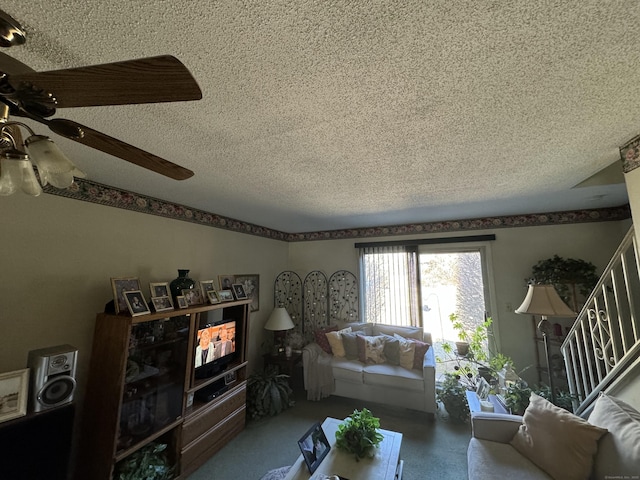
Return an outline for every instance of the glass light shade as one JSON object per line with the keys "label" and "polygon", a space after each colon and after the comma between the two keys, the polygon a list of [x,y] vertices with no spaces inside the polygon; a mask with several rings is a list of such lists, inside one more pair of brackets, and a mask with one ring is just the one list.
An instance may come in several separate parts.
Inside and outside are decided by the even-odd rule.
{"label": "glass light shade", "polygon": [[37,196],[41,194],[42,190],[33,170],[33,167],[27,155],[20,151],[15,149],[3,151],[1,165],[2,173],[0,177],[0,195],[10,195],[16,191],[19,186],[25,193],[33,196]]}
{"label": "glass light shade", "polygon": [[529,285],[527,294],[522,304],[518,308],[514,313],[522,314],[541,315],[545,317],[572,317],[577,314],[571,308],[567,306],[559,296],[553,285]]}
{"label": "glass light shade", "polygon": [[37,166],[43,186],[48,183],[57,188],[67,188],[74,182],[74,176],[84,178],[86,175],[71,162],[51,139],[42,135],[33,135],[25,140],[25,146],[29,154]]}
{"label": "glass light shade", "polygon": [[284,307],[276,307],[271,314],[264,328],[268,330],[276,331],[280,331],[292,329],[295,326],[289,315],[287,311]]}

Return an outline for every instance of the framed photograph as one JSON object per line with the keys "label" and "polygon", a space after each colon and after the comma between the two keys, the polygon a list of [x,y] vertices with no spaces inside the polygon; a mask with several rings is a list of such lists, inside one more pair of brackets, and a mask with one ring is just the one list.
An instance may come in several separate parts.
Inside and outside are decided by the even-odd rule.
{"label": "framed photograph", "polygon": [[27,412],[28,389],[29,379],[29,369],[19,370],[0,374],[0,422],[4,422],[18,417],[25,416]]}
{"label": "framed photograph", "polygon": [[188,304],[186,298],[183,296],[177,296],[176,299],[179,308],[182,309],[187,308],[188,306]]}
{"label": "framed photograph", "polygon": [[237,372],[233,371],[225,374],[224,381],[225,379],[225,385],[228,385],[236,381],[236,373]]}
{"label": "framed photograph", "polygon": [[202,280],[204,281],[200,281],[200,286],[202,293],[203,300],[208,298],[208,292],[214,290],[215,290],[214,280]]}
{"label": "framed photograph", "polygon": [[129,310],[124,296],[124,292],[129,291],[140,291],[140,286],[139,279],[136,277],[124,277],[120,278],[111,278],[112,289],[114,298],[115,314],[126,312]]}
{"label": "framed photograph", "polygon": [[235,283],[242,284],[248,299],[249,297],[252,301],[250,307],[250,312],[255,312],[259,311],[259,274],[247,274],[245,275],[235,275]]}
{"label": "framed photograph", "polygon": [[234,299],[233,294],[231,290],[220,290],[219,292],[218,290],[218,295],[221,301],[222,302],[226,302],[235,300]]}
{"label": "framed photograph", "polygon": [[231,290],[232,288],[233,283],[235,283],[235,277],[232,275],[220,275],[218,276],[219,286],[219,290]]}
{"label": "framed photograph", "polygon": [[215,290],[211,290],[207,292],[208,299],[211,304],[216,304],[221,302],[220,298],[219,298],[218,294]]}
{"label": "framed photograph", "polygon": [[248,298],[246,293],[242,284],[233,284],[232,287],[234,295],[235,296],[237,300],[246,299]]}
{"label": "framed photograph", "polygon": [[490,384],[482,377],[480,377],[477,384],[476,389],[476,393],[480,401],[481,400],[487,400],[490,390]]}
{"label": "framed photograph", "polygon": [[317,423],[312,426],[298,442],[298,444],[310,474],[314,472],[329,452],[330,450],[330,445],[320,423]]}
{"label": "framed photograph", "polygon": [[137,316],[151,313],[142,293],[139,289],[135,291],[128,291],[124,292],[124,295],[127,306],[131,316]]}
{"label": "framed photograph", "polygon": [[157,283],[150,283],[150,289],[151,297],[171,297],[169,286],[169,282],[159,282]]}
{"label": "framed photograph", "polygon": [[172,301],[171,302],[171,297],[167,296],[163,296],[159,297],[152,297],[151,300],[153,304],[155,311],[158,312],[172,310],[174,309]]}
{"label": "framed photograph", "polygon": [[204,303],[204,299],[203,299],[201,290],[198,288],[191,289],[182,289],[182,293],[185,298],[187,302],[188,306],[199,305]]}

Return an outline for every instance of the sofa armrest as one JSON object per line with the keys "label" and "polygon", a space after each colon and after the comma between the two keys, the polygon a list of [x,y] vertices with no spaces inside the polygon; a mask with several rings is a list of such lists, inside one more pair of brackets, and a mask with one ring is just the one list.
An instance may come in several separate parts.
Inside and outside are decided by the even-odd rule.
{"label": "sofa armrest", "polygon": [[423,370],[422,368],[423,377],[425,400],[425,408],[428,413],[435,413],[437,410],[435,377],[436,363],[434,349],[431,345],[425,354],[423,361]]}
{"label": "sofa armrest", "polygon": [[507,414],[500,414],[481,412],[472,412],[471,416],[472,434],[474,438],[482,439],[502,443],[509,443],[522,424],[522,416]]}

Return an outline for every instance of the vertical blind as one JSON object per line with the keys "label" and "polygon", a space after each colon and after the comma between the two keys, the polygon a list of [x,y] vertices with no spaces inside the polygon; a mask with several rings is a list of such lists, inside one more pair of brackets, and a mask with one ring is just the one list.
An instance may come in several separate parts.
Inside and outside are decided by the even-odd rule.
{"label": "vertical blind", "polygon": [[364,322],[378,323],[394,325],[406,325],[419,326],[421,322],[419,312],[419,274],[417,252],[417,246],[406,246],[397,246],[364,247],[359,249],[360,278],[362,286],[361,307]]}

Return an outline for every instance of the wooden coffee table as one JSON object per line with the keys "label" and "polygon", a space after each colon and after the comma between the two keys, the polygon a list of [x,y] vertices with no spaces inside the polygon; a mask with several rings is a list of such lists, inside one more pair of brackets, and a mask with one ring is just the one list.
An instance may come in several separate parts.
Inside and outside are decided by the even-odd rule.
{"label": "wooden coffee table", "polygon": [[[321,473],[328,475],[338,475],[349,480],[401,480],[403,463],[400,459],[400,451],[402,440],[402,433],[379,429],[384,438],[378,447],[374,457],[356,460],[354,455],[335,448],[335,435],[339,424],[344,421],[329,417],[322,422],[322,427],[331,446],[331,450],[318,467],[314,475]],[[284,480],[309,480],[311,476],[301,454],[291,468]]]}

